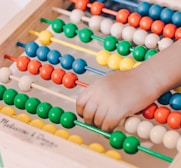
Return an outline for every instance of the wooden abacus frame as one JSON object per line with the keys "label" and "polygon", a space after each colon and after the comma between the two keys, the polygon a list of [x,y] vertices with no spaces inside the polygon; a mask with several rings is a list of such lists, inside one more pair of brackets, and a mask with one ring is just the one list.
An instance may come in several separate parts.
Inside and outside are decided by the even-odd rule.
{"label": "wooden abacus frame", "polygon": [[[0,32],[0,66],[9,66],[11,63],[8,61],[3,59],[4,54],[9,54],[13,55],[17,57],[25,51],[21,48],[16,48],[16,41],[22,41],[27,42],[36,39],[27,33],[30,29],[34,29],[38,31],[46,28],[46,24],[43,24],[38,20],[42,17],[46,17],[52,20],[60,14],[53,12],[52,7],[61,7],[65,8],[70,4],[59,0],[32,0],[29,4],[8,23]],[[103,155],[101,155],[85,148],[79,146],[60,138],[58,139],[54,136],[25,124],[7,116],[0,114],[0,122],[7,120],[13,123],[20,128],[25,128],[30,132],[34,132],[43,134],[46,138],[51,139],[52,142],[62,145],[57,149],[46,147],[42,149],[50,150],[50,156],[55,154],[59,156],[59,160],[53,159],[53,161],[62,162],[66,159],[70,167],[77,165],[77,167],[105,167],[110,166],[116,168],[137,168],[130,164],[123,162],[118,162]],[[181,158],[180,152],[175,158],[173,162],[169,168],[179,168],[181,164],[180,158]],[[11,130],[4,128],[0,125],[3,129],[0,130],[0,135],[8,137],[8,134],[15,136],[17,135]],[[36,144],[33,140],[29,139],[28,142],[30,141],[31,143],[39,148],[42,145]],[[169,5],[174,7],[173,2],[167,0],[167,4],[171,4]],[[21,140],[28,138],[27,137],[20,135],[19,138]],[[1,137],[2,140],[0,142],[5,143],[5,142],[10,143]],[[160,0],[161,4],[165,4],[164,0]],[[18,150],[18,148],[14,148],[14,150]],[[178,1],[175,3],[179,3],[179,0]],[[21,144],[17,144],[18,146]],[[181,7],[178,8],[181,9]]]}

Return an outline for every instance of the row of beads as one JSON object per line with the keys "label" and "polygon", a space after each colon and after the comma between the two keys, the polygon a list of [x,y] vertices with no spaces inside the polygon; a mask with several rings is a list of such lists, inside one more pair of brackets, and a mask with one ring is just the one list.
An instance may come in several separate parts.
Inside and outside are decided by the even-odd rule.
{"label": "row of beads", "polygon": [[[132,26],[134,27],[138,27],[140,25],[140,21],[142,17],[139,13],[136,13],[134,12],[130,14],[129,10],[123,9],[119,10],[118,12],[114,11],[105,9],[103,4],[100,2],[94,2],[93,4],[99,4],[99,8],[95,8],[96,12],[92,12],[94,10],[91,10],[91,12],[93,15],[100,15],[102,11],[102,10],[108,12],[106,11],[110,12],[111,11],[111,14],[115,16],[116,16],[117,23],[118,22],[120,22],[124,24],[128,23]],[[157,20],[153,21],[150,17],[147,16],[146,18],[147,22],[147,29],[151,30],[153,33],[158,34],[163,34],[165,37],[174,38],[178,37],[179,32],[181,32],[181,28],[179,26],[177,29],[177,26],[171,23],[166,24],[162,21],[161,20]],[[76,6],[76,8],[81,10],[82,9]],[[91,4],[90,4],[91,7],[93,5]],[[179,25],[178,23],[177,25]]]}
{"label": "row of beads", "polygon": [[[58,19],[51,21],[43,18],[42,21],[47,23],[47,22],[52,24],[53,22],[52,28],[56,33],[60,33],[63,31],[65,36],[68,38],[72,38],[78,35],[81,42],[87,43],[92,41],[92,39],[95,39],[102,42],[103,44],[104,49],[108,51],[115,51],[113,50],[117,49],[117,51],[120,55],[125,56],[129,55],[132,51],[133,58],[137,61],[144,61],[145,57],[147,57],[146,55],[152,56],[153,55],[157,53],[157,50],[148,50],[146,47],[142,46],[136,46],[134,49],[132,43],[124,40],[120,41],[113,36],[108,36],[104,38],[94,35],[93,31],[92,30],[88,28],[84,28],[80,30],[78,30],[78,28],[76,25],[76,24],[71,23],[65,24],[63,20],[62,19]],[[57,27],[61,28],[57,30]],[[63,27],[60,26],[61,24]],[[63,22],[64,24],[61,23]]]}
{"label": "row of beads", "polygon": [[133,116],[135,117],[130,117],[125,121],[124,126],[125,130],[129,133],[133,134],[137,133],[137,134],[140,138],[147,139],[149,138],[154,144],[159,144],[163,143],[165,147],[166,147],[169,149],[173,149],[177,147],[177,151],[181,151],[181,139],[180,135],[177,131],[173,130],[169,130],[167,131],[165,127],[158,125],[153,126],[152,122],[148,121],[141,121],[141,119],[137,117]]}
{"label": "row of beads", "polygon": [[[0,85],[0,100],[3,100],[5,104],[11,105],[15,105],[16,108],[24,110],[31,114],[37,114],[40,118],[45,119],[49,118],[50,121],[56,124],[61,124],[64,128],[68,128],[68,129],[72,128],[76,125],[82,126],[83,125],[84,125],[86,129],[88,126],[81,122],[77,120],[77,116],[74,113],[70,112],[65,112],[62,108],[55,106],[53,107],[50,103],[46,102],[42,102],[37,98],[33,98],[35,97],[29,98],[26,94],[20,93],[19,94],[16,90],[9,88],[11,89],[6,89],[6,87],[2,85]],[[94,131],[99,130],[100,135],[101,133],[108,137],[109,137],[111,146],[116,149],[121,149],[123,148],[126,153],[133,154],[138,153],[136,152],[143,147],[140,146],[140,142],[136,137],[132,136],[127,137],[123,132],[118,131],[114,132],[111,134],[103,132],[100,130],[96,128],[94,128],[96,130]],[[168,158],[170,162],[173,159],[169,158]],[[93,131],[93,127],[89,128]]]}
{"label": "row of beads", "polygon": [[142,111],[143,115],[146,119],[155,119],[158,123],[162,124],[166,124],[167,123],[169,127],[173,129],[177,129],[181,128],[181,113],[177,111],[172,111],[171,113],[171,111],[168,107],[164,106],[157,107],[159,106],[155,103],[153,103],[150,105]]}
{"label": "row of beads", "polygon": [[78,135],[71,135],[67,130],[61,129],[57,129],[55,125],[51,124],[45,124],[42,120],[38,119],[36,119],[32,120],[30,116],[27,114],[21,113],[23,114],[16,114],[16,112],[13,108],[9,106],[5,106],[5,107],[0,106],[0,113],[7,115],[16,119],[32,126],[40,129],[47,132],[52,134],[56,136],[67,140],[79,145],[83,145],[81,146],[86,147],[89,149],[96,151],[96,152],[104,154],[109,157],[117,160],[121,160],[122,158],[119,152],[115,150],[108,150],[106,151],[102,144],[96,143],[92,143],[88,145],[84,144],[82,137],[81,137]]}
{"label": "row of beads", "polygon": [[[78,76],[74,73],[72,72],[68,72],[66,73],[63,69],[59,68],[57,68],[55,69],[52,65],[48,64],[46,64],[42,65],[40,61],[36,60],[31,60],[26,56],[21,56],[16,59],[16,65],[18,69],[19,70],[23,72],[26,71],[33,75],[37,75],[39,74],[42,79],[45,80],[50,80],[50,79],[56,84],[62,84],[67,88],[73,88],[77,85],[82,85],[80,86],[86,87],[89,85],[85,83],[78,80]],[[6,54],[5,58],[8,58],[11,56],[7,56]],[[13,57],[10,58],[12,60],[11,58]]]}
{"label": "row of beads", "polygon": [[[140,28],[142,29],[136,29],[135,27],[131,26],[125,26],[121,23],[117,22],[114,23],[113,20],[112,20],[108,18],[104,18],[100,16],[93,16],[90,18],[86,17],[83,12],[77,9],[75,9],[70,12],[66,10],[58,8],[53,8],[55,11],[65,15],[69,15],[71,22],[78,24],[82,21],[84,21],[88,22],[88,27],[94,31],[99,31],[104,34],[107,35],[111,35],[117,38],[117,39],[121,39],[121,38],[128,41],[133,42],[137,45],[144,45],[148,48],[152,49],[158,47],[159,50],[163,50],[169,46],[173,43],[173,40],[169,38],[164,38],[160,39],[159,35],[152,33],[148,33],[146,27],[148,25],[146,17],[145,18],[143,17],[140,21]],[[47,22],[52,25],[52,29],[55,29],[55,25],[59,27],[60,27],[58,21],[54,20]]]}

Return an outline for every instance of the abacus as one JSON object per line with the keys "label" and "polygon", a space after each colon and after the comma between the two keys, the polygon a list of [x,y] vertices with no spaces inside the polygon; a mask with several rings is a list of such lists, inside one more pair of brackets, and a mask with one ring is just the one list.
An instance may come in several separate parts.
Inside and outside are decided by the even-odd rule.
{"label": "abacus", "polygon": [[[176,110],[181,110],[181,107],[174,100],[180,101],[180,93],[173,94],[170,92],[164,94],[157,102],[152,104],[140,114],[131,116],[123,121],[113,133],[109,133],[84,123],[82,119],[77,116],[75,112],[75,100],[78,93],[101,76],[116,70],[128,70],[137,66],[142,63],[161,50],[162,50],[181,38],[180,31],[181,24],[177,18],[161,20],[164,25],[172,24],[171,29],[175,31],[171,33],[169,28],[153,29],[152,34],[149,36],[151,26],[145,25],[141,16],[136,13],[128,13],[128,10],[124,10],[126,18],[122,18],[121,12],[117,12],[112,9],[108,9],[103,6],[106,1],[89,2],[86,0],[66,0],[62,1],[58,0],[32,0],[23,10],[0,31],[0,83],[0,124],[1,130],[0,132],[2,139],[0,137],[1,166],[13,167],[18,161],[20,165],[25,166],[21,159],[24,155],[25,150],[33,150],[26,156],[32,158],[28,160],[29,167],[60,167],[60,162],[62,167],[123,167],[127,168],[146,167],[160,167],[179,168],[181,164],[179,160],[180,154],[180,132],[181,114]],[[163,9],[170,7],[171,12],[181,11],[181,6],[178,0],[173,3],[171,0],[166,2],[159,0],[158,2],[152,1],[148,1],[144,4],[159,4]],[[115,15],[119,13],[119,17],[117,16],[119,23],[115,23],[115,18],[101,16],[106,20],[104,24],[107,24],[108,29],[100,28],[96,20],[89,19],[94,15],[101,15],[101,12]],[[138,2],[134,2],[122,0],[118,1],[113,1],[114,2],[138,8]],[[151,18],[152,14],[147,21],[151,24],[164,17],[159,16]],[[10,154],[11,149],[20,153],[17,162],[12,155],[16,155],[14,151]],[[137,39],[140,34],[144,34],[142,39]],[[123,31],[128,32],[129,29],[133,32],[123,34]],[[85,8],[81,11],[81,3]],[[14,139],[14,145],[9,139]],[[115,31],[120,28],[120,32]],[[133,16],[136,16],[136,22]],[[87,7],[92,9],[87,10]]]}

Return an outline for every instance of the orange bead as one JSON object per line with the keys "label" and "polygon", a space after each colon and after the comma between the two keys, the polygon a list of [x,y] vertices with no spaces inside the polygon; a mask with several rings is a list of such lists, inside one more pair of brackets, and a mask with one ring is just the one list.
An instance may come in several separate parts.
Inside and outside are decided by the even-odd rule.
{"label": "orange bead", "polygon": [[135,28],[138,27],[141,19],[141,15],[137,13],[133,13],[129,15],[128,20],[129,25],[135,27]]}
{"label": "orange bead", "polygon": [[165,25],[164,22],[160,21],[161,20],[157,20],[153,22],[151,27],[151,31],[154,33],[159,35],[160,34],[161,34]]}
{"label": "orange bead", "polygon": [[22,71],[27,71],[27,68],[30,61],[30,60],[31,59],[26,56],[20,56],[22,57],[18,57],[16,65],[19,70]]}
{"label": "orange bead", "polygon": [[155,111],[154,117],[157,122],[161,124],[163,124],[167,123],[167,119],[169,114],[170,114],[170,109],[166,107],[158,107]]}
{"label": "orange bead", "polygon": [[170,128],[175,129],[179,129],[181,126],[181,113],[179,112],[171,112],[168,117],[167,122]]}
{"label": "orange bead", "polygon": [[177,27],[173,24],[169,24],[165,25],[165,26],[163,30],[163,36],[169,38],[174,38]]}
{"label": "orange bead", "polygon": [[39,74],[39,70],[42,65],[40,61],[36,60],[31,60],[28,65],[28,69],[29,73],[33,74],[31,75],[35,75]]}
{"label": "orange bead", "polygon": [[75,7],[75,8],[80,10],[85,11],[87,7],[87,5],[89,2],[89,0],[76,0]]}
{"label": "orange bead", "polygon": [[128,22],[128,18],[130,14],[129,10],[125,9],[122,9],[118,11],[116,17],[116,21],[119,22],[123,23],[124,24]]}
{"label": "orange bead", "polygon": [[157,104],[153,103],[152,104],[148,106],[148,107],[143,110],[143,116],[147,119],[153,119],[154,118],[154,114],[157,108],[158,108]]}
{"label": "orange bead", "polygon": [[181,27],[177,28],[177,29],[175,33],[175,39],[178,40],[181,38]]}
{"label": "orange bead", "polygon": [[152,18],[151,18],[147,16],[143,17],[142,17],[140,21],[140,28],[146,30],[146,31],[150,30],[153,22]]}
{"label": "orange bead", "polygon": [[58,68],[52,72],[51,76],[51,80],[56,84],[62,84],[62,80],[64,75],[65,75],[65,71],[62,69]]}
{"label": "orange bead", "polygon": [[62,82],[63,84],[66,88],[74,88],[76,86],[76,82],[78,79],[77,75],[71,72],[69,72],[67,73],[63,76]]}
{"label": "orange bead", "polygon": [[40,69],[40,77],[45,80],[50,80],[51,79],[51,75],[54,69],[54,67],[53,66],[49,64],[47,64],[43,65]]}
{"label": "orange bead", "polygon": [[102,11],[102,9],[104,6],[104,4],[100,2],[96,2],[92,3],[92,4],[90,8],[91,13],[94,15],[101,15]]}

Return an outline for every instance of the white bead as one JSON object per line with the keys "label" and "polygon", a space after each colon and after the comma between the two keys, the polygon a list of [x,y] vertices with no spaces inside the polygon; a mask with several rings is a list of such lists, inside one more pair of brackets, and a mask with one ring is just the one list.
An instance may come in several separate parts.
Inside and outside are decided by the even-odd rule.
{"label": "white bead", "polygon": [[165,127],[158,125],[154,126],[151,130],[150,135],[150,139],[153,143],[157,144],[161,144],[163,142],[163,138],[166,132],[167,131]]}
{"label": "white bead", "polygon": [[118,39],[120,39],[122,35],[122,31],[124,27],[124,25],[122,23],[116,22],[112,25],[111,30],[111,35],[114,36]]}
{"label": "white bead", "polygon": [[133,42],[137,45],[144,45],[145,41],[146,38],[148,34],[147,31],[141,29],[137,29],[134,33],[133,38]]}
{"label": "white bead", "polygon": [[176,147],[179,152],[181,152],[181,137],[180,137],[177,142],[177,146]]}
{"label": "white bead", "polygon": [[173,44],[173,40],[169,38],[163,38],[159,41],[158,42],[158,47],[160,51],[167,48],[168,47],[172,44]]}
{"label": "white bead", "polygon": [[111,28],[113,24],[113,20],[109,19],[106,19],[102,20],[102,21],[100,25],[100,30],[103,34],[107,35],[111,34]]}
{"label": "white bead", "polygon": [[136,30],[137,29],[131,26],[128,26],[124,28],[122,32],[122,37],[124,40],[132,42],[133,41],[133,37],[134,33]]}
{"label": "white bead", "polygon": [[19,81],[18,86],[20,89],[21,90],[25,92],[30,91],[31,90],[31,86],[33,82],[33,78],[32,78],[29,76],[22,76]]}
{"label": "white bead", "polygon": [[10,81],[10,75],[12,75],[12,71],[7,67],[4,67],[0,68],[0,82],[5,83],[11,82]]}
{"label": "white bead", "polygon": [[70,17],[70,21],[76,24],[79,24],[81,22],[82,18],[83,15],[84,17],[84,12],[78,9],[75,9],[71,12]]}
{"label": "white bead", "polygon": [[126,131],[129,133],[136,133],[137,132],[137,128],[139,124],[141,121],[138,117],[129,117],[125,122],[124,126]]}
{"label": "white bead", "polygon": [[174,130],[170,130],[166,132],[163,138],[163,143],[165,146],[166,147],[170,149],[172,149],[176,148],[177,143],[178,139],[179,141],[180,135],[177,131]]}
{"label": "white bead", "polygon": [[137,128],[137,133],[139,137],[144,138],[144,139],[149,138],[151,130],[153,126],[153,124],[151,122],[147,121],[144,121],[140,122],[140,123]]}
{"label": "white bead", "polygon": [[160,39],[160,37],[156,34],[152,33],[148,35],[147,35],[145,39],[145,46],[148,48],[152,49],[157,48],[158,42]]}
{"label": "white bead", "polygon": [[89,21],[89,28],[95,31],[99,31],[100,30],[100,26],[102,21],[102,17],[100,16],[98,16],[94,15],[96,16],[92,16]]}

